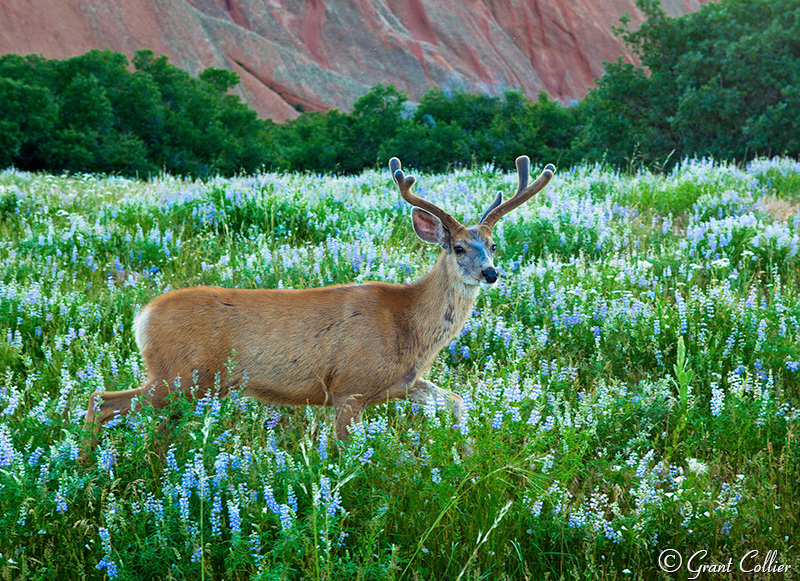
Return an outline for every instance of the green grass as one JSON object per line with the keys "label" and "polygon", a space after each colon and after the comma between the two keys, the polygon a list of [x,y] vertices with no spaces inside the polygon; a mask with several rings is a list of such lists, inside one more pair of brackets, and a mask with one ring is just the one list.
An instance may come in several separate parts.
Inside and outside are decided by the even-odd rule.
{"label": "green grass", "polygon": [[[363,427],[345,447],[334,443],[330,409],[263,406],[236,393],[224,400],[172,401],[178,420],[171,434],[158,430],[163,417],[146,406],[106,430],[88,465],[76,462],[84,412],[92,390],[137,387],[145,374],[130,329],[136,310],[168,289],[203,284],[241,287],[296,288],[374,280],[401,283],[425,275],[437,255],[412,234],[407,208],[384,171],[346,178],[272,174],[200,183],[164,178],[147,183],[94,176],[57,177],[9,171],[0,174],[0,538],[0,579],[653,579],[669,577],[657,565],[661,551],[674,548],[685,557],[706,549],[704,564],[737,562],[750,551],[775,551],[793,579],[798,568],[800,353],[800,217],[778,222],[762,211],[757,201],[765,195],[792,196],[800,171],[794,161],[760,160],[747,167],[685,161],[670,176],[618,174],[596,166],[560,171],[540,197],[508,216],[495,231],[503,277],[499,288],[481,295],[464,329],[438,357],[426,378],[466,397],[469,419],[460,425],[445,411],[396,402],[368,408]],[[467,222],[474,222],[498,190],[513,191],[516,177],[486,168],[419,177],[418,192]]]}

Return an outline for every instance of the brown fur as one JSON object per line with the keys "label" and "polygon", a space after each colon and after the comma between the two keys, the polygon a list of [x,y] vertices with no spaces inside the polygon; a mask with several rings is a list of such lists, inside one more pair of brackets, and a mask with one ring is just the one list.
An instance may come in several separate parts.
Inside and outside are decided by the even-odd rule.
{"label": "brown fur", "polygon": [[[238,289],[199,287],[175,290],[158,297],[140,311],[134,322],[135,336],[149,375],[141,388],[115,392],[95,392],[90,399],[85,426],[96,435],[100,425],[117,415],[129,412],[134,398],[145,395],[156,408],[163,408],[168,394],[178,388],[200,398],[219,382],[222,393],[238,385],[249,395],[272,404],[334,406],[336,418],[336,438],[347,440],[350,421],[359,422],[364,406],[403,397],[419,403],[438,401],[447,404],[460,419],[462,398],[421,379],[440,350],[459,331],[469,316],[487,268],[493,270],[491,230],[478,227],[466,228],[457,223],[444,227],[438,217],[417,208],[412,214],[415,230],[426,241],[439,244],[443,250],[435,266],[425,278],[410,284],[367,283],[300,290]],[[232,378],[226,368],[229,358],[236,363]]]}

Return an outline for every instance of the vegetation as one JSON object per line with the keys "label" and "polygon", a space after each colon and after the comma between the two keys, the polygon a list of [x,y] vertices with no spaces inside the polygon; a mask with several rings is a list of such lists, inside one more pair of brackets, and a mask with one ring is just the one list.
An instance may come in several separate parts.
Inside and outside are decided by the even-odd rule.
{"label": "vegetation", "polygon": [[[649,20],[637,31],[618,29],[644,65],[610,63],[596,90],[568,108],[542,94],[534,102],[513,89],[495,97],[431,89],[414,107],[395,87],[376,86],[348,111],[310,112],[282,125],[259,119],[231,93],[237,75],[211,68],[194,78],[146,50],[132,58],[104,50],[61,61],[13,55],[0,56],[0,168],[0,208],[0,579],[501,579],[554,578],[651,579],[665,576],[662,550],[673,549],[684,558],[708,550],[702,564],[734,562],[754,570],[774,551],[778,564],[798,571],[800,389],[800,163],[774,154],[799,155],[800,0],[721,0],[681,19],[667,19],[652,0],[639,0]],[[411,231],[407,208],[383,168],[391,154],[418,172],[420,192],[465,222],[475,222],[498,190],[514,189],[513,159],[523,153],[561,168],[542,196],[508,216],[496,229],[502,284],[480,296],[464,329],[438,357],[426,377],[464,397],[469,413],[460,424],[444,410],[398,402],[371,407],[349,445],[334,443],[329,409],[262,406],[235,392],[226,399],[172,400],[173,433],[158,429],[164,417],[145,406],[108,427],[87,465],[77,462],[89,393],[137,386],[145,378],[131,329],[134,313],[168,289],[201,284],[260,288],[303,287],[374,280],[401,283],[424,275],[436,257]],[[687,563],[675,575],[691,577]]]}
{"label": "vegetation", "polygon": [[603,159],[616,166],[670,167],[685,157],[711,156],[717,159],[748,160],[760,155],[800,154],[800,0],[727,0],[703,6],[699,11],[680,18],[666,18],[657,0],[637,0],[637,4],[649,18],[637,32],[631,32],[624,26],[618,31],[639,57],[644,69],[619,61],[608,65],[597,89],[589,93],[581,105],[586,119],[582,149],[590,159]]}
{"label": "vegetation", "polygon": [[515,89],[496,97],[431,89],[413,106],[397,88],[378,85],[355,103],[352,112],[308,112],[282,125],[259,119],[228,91],[239,82],[236,73],[208,68],[196,79],[146,50],[136,54],[131,72],[125,55],[99,50],[62,61],[12,55],[0,56],[0,166],[56,172],[102,172],[145,177],[163,172],[198,177],[252,173],[260,169],[353,174],[383,166],[391,156],[400,154],[415,167],[436,172],[488,162],[509,170],[518,154],[566,168],[583,161],[607,163],[616,168],[667,170],[686,158],[709,156],[721,160],[747,161],[761,155],[800,156],[800,0],[721,0],[680,18],[666,19],[656,0],[636,0],[648,19],[635,33],[628,29],[626,16],[617,32],[640,58],[642,67],[621,61],[608,64],[598,87],[568,108],[542,94],[533,102]]}
{"label": "vegetation", "polygon": [[269,156],[268,124],[258,120],[256,114],[227,91],[239,82],[236,73],[210,68],[196,78],[169,63],[164,56],[156,58],[151,51],[139,51],[133,59],[134,71],[130,71],[127,58],[121,53],[94,50],[83,55],[61,61],[30,55],[25,57],[9,54],[0,57],[0,105],[5,113],[0,123],[0,168],[12,164],[21,169],[76,172],[101,172],[145,177],[163,172],[201,177],[257,170]]}
{"label": "vegetation", "polygon": [[[150,182],[86,176],[58,177],[8,170],[0,174],[0,536],[0,576],[4,579],[510,579],[543,578],[658,579],[660,553],[670,547],[685,556],[708,550],[704,564],[734,562],[734,571],[748,550],[760,552],[744,564],[752,570],[775,550],[778,564],[798,569],[800,426],[800,216],[800,164],[773,158],[740,167],[703,161],[682,162],[666,176],[644,172],[630,176],[587,164],[556,175],[544,195],[509,215],[496,229],[502,284],[481,295],[462,333],[440,354],[427,377],[466,398],[468,418],[458,425],[448,412],[400,402],[371,407],[352,442],[340,448],[333,441],[329,409],[261,406],[236,392],[226,399],[174,400],[177,428],[169,435],[158,430],[162,417],[146,406],[107,429],[86,466],[77,461],[83,415],[92,390],[136,387],[144,377],[130,325],[142,304],[171,288],[200,284],[246,287],[304,287],[371,280],[400,283],[424,275],[436,258],[411,232],[409,216],[386,170],[342,178],[268,173],[202,182],[163,177]],[[513,190],[516,176],[486,167],[418,177],[426,196],[467,222],[479,217],[497,190]]]}

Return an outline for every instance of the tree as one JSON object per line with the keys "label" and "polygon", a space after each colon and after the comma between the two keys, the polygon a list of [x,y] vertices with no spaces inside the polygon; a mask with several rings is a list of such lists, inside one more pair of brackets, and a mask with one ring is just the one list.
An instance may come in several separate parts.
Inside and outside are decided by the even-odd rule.
{"label": "tree", "polygon": [[606,65],[606,73],[581,104],[587,125],[581,137],[590,158],[606,160],[617,165],[640,163],[657,166],[675,162],[685,156],[713,156],[720,159],[747,159],[760,154],[798,154],[799,108],[796,88],[800,86],[800,0],[727,0],[705,5],[697,12],[678,18],[667,18],[655,0],[638,0],[637,5],[648,17],[639,30],[632,32],[627,27],[627,20],[617,31],[641,59],[642,67],[617,62]]}

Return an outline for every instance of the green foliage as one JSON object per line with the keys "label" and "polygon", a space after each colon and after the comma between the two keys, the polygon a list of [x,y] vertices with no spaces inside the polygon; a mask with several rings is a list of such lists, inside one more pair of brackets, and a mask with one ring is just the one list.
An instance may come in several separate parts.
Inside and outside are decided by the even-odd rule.
{"label": "green foliage", "polygon": [[166,57],[155,58],[151,51],[139,51],[133,59],[134,71],[129,70],[128,58],[118,52],[96,51],[61,61],[33,56],[3,55],[0,59],[0,106],[11,113],[0,122],[0,166],[13,164],[23,169],[78,172],[97,172],[145,176],[163,171],[199,177],[250,171],[275,163],[267,132],[268,124],[227,91],[239,84],[235,73],[209,68],[196,79],[169,63]]}
{"label": "green foliage", "polygon": [[536,162],[547,161],[572,162],[575,158],[569,146],[577,131],[577,121],[573,111],[542,94],[537,102],[530,102],[520,91],[506,91],[501,98],[457,92],[447,95],[437,87],[428,90],[412,113],[408,112],[406,95],[391,87],[378,85],[355,103],[353,113],[335,111],[305,113],[273,130],[287,167],[299,170],[350,173],[381,166],[392,156],[401,155],[405,164],[418,169],[441,172],[453,167],[464,167],[475,163],[490,164],[505,168],[513,167],[516,156],[527,154]]}
{"label": "green foliage", "polygon": [[724,0],[704,5],[698,11],[679,18],[667,18],[655,0],[639,0],[636,5],[649,17],[636,32],[629,31],[626,19],[618,32],[640,58],[643,68],[617,61],[606,66],[606,73],[582,104],[586,121],[582,138],[589,159],[604,160],[620,167],[664,167],[687,157],[710,156],[719,159],[747,160],[759,155],[800,154],[800,112],[800,2],[796,0]]}
{"label": "green foliage", "polygon": [[[36,578],[195,579],[474,579],[487,578],[642,579],[659,578],[658,552],[670,547],[689,557],[702,547],[715,562],[738,561],[748,550],[778,551],[779,563],[800,567],[793,539],[800,523],[800,446],[796,435],[800,421],[800,218],[775,221],[757,204],[764,196],[790,196],[800,177],[800,164],[787,158],[737,165],[686,161],[666,176],[644,171],[633,176],[594,165],[557,173],[544,193],[497,224],[499,286],[480,295],[462,331],[444,348],[424,377],[467,398],[468,414],[460,424],[445,410],[399,402],[371,406],[347,446],[334,443],[330,408],[264,406],[235,391],[225,398],[188,399],[178,390],[163,415],[145,404],[103,433],[87,464],[77,462],[87,398],[96,389],[128,389],[142,383],[143,371],[131,323],[139,308],[168,289],[203,284],[256,288],[302,288],[372,280],[395,284],[424,276],[436,257],[411,232],[407,211],[385,169],[348,177],[274,173],[201,181],[162,176],[151,182],[98,176],[57,177],[12,170],[0,172],[0,558],[0,577],[11,580]],[[490,168],[462,168],[450,174],[419,175],[419,187],[458,216],[478,217],[497,190],[514,191],[514,175]],[[660,199],[658,212],[644,207]],[[238,365],[232,352],[227,373]]]}
{"label": "green foliage", "polygon": [[514,88],[495,96],[430,88],[415,105],[395,86],[376,85],[354,103],[352,111],[308,112],[281,124],[261,119],[230,92],[240,81],[232,71],[210,68],[194,77],[147,50],[137,52],[130,67],[124,54],[96,50],[64,61],[9,54],[0,58],[0,167],[14,165],[22,169],[148,176],[162,172],[203,178],[269,169],[348,174],[383,166],[395,154],[416,171],[444,172],[451,168],[483,165],[512,170],[515,157],[526,153],[537,166],[552,162],[564,169],[585,160],[631,171],[643,168],[666,172],[684,159],[704,157],[743,161],[766,155],[800,156],[800,0],[720,0],[679,18],[667,18],[657,0],[637,0],[647,19],[633,32],[625,15],[615,31],[637,56],[641,64],[624,63],[621,58],[605,65],[605,74],[583,99],[567,107],[543,93],[533,100]]}

